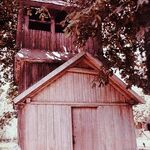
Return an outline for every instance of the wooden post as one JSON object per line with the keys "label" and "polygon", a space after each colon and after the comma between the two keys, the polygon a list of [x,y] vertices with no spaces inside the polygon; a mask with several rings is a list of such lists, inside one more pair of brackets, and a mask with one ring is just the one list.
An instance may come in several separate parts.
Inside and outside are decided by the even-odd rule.
{"label": "wooden post", "polygon": [[52,42],[51,46],[51,50],[54,51],[56,47],[56,40],[55,27],[55,20],[53,16],[51,18],[51,42]]}
{"label": "wooden post", "polygon": [[21,47],[22,35],[22,26],[23,12],[23,0],[18,0],[18,6],[19,4],[18,9],[18,18],[17,29],[16,42],[16,47],[19,48]]}

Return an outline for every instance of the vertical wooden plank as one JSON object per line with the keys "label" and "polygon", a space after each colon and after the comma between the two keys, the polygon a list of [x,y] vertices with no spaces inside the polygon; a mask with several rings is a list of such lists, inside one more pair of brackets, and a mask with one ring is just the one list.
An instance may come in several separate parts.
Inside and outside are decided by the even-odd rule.
{"label": "vertical wooden plank", "polygon": [[55,115],[54,120],[54,141],[55,139],[54,144],[54,148],[55,150],[59,150],[59,149],[61,146],[61,123],[60,125],[61,121],[61,117],[60,119],[61,111],[61,106],[54,106],[54,117]]}
{"label": "vertical wooden plank", "polygon": [[29,17],[27,16],[25,16],[25,23],[24,28],[24,32],[26,36],[26,38],[24,42],[25,44],[25,48],[30,48],[30,32],[28,28],[29,24]]}
{"label": "vertical wooden plank", "polygon": [[39,47],[39,32],[34,31],[35,33],[36,38],[35,39],[35,49],[38,49]]}
{"label": "vertical wooden plank", "polygon": [[58,40],[59,45],[57,51],[60,51],[61,47],[62,47],[61,42],[61,33],[58,33],[58,37],[59,41]]}
{"label": "vertical wooden plank", "polygon": [[44,50],[47,50],[47,38],[46,33],[48,32],[44,31]]}
{"label": "vertical wooden plank", "polygon": [[62,42],[62,37],[60,32],[59,35],[59,44],[58,51],[61,51],[62,45],[63,47]]}
{"label": "vertical wooden plank", "polygon": [[50,51],[50,46],[49,48],[50,40],[49,42],[50,36],[50,32],[47,32],[47,50]]}
{"label": "vertical wooden plank", "polygon": [[56,42],[55,44],[56,40],[56,38],[55,34],[56,36],[55,31],[55,20],[52,16],[51,21],[51,48],[53,52],[56,48]]}
{"label": "vertical wooden plank", "polygon": [[43,49],[45,50],[46,41],[45,38],[45,33],[47,32],[43,31]]}
{"label": "vertical wooden plank", "polygon": [[35,49],[35,47],[36,43],[35,45],[36,39],[36,33],[38,33],[34,30],[32,30],[33,32],[32,36],[33,40],[33,49]]}
{"label": "vertical wooden plank", "polygon": [[25,109],[23,108],[19,110],[18,113],[18,122],[17,126],[18,130],[18,143],[21,149],[21,150],[25,150]]}
{"label": "vertical wooden plank", "polygon": [[40,41],[41,44],[41,48],[39,49],[43,50],[43,31],[41,31],[40,39],[41,43]]}
{"label": "vertical wooden plank", "polygon": [[126,147],[124,143],[125,138],[124,136],[124,132],[123,130],[124,126],[122,113],[120,107],[121,106],[114,106],[112,107],[113,109],[113,117],[114,115],[113,119],[114,123],[118,123],[114,126],[114,131],[115,139],[114,143],[115,141],[115,145],[117,149],[118,150],[124,150],[125,146]]}
{"label": "vertical wooden plank", "polygon": [[[132,144],[131,147],[131,149],[136,149],[137,148],[136,141],[135,127],[134,125],[133,114],[132,106],[128,106],[128,110],[129,114],[128,112],[129,117],[130,127],[130,135],[131,139],[130,143]],[[131,141],[132,141],[132,142],[131,143]]]}
{"label": "vertical wooden plank", "polygon": [[41,50],[45,49],[44,48],[44,31],[41,31],[41,40],[40,38],[41,44]]}
{"label": "vertical wooden plank", "polygon": [[56,48],[57,50],[59,46],[57,45],[59,45],[58,41],[59,43],[58,33],[55,33],[56,41]]}
{"label": "vertical wooden plank", "polygon": [[[102,118],[104,119],[100,118],[103,119],[100,121],[104,121],[104,131],[103,131],[105,134],[107,140],[107,141],[105,139],[104,143],[105,141],[106,143],[106,150],[115,150],[114,147],[114,143],[113,145],[114,141],[114,134],[113,129],[114,131],[113,126],[113,119],[112,110],[111,106],[104,106],[103,110],[105,113],[105,117]],[[110,119],[111,117],[111,121]],[[108,140],[109,142],[108,141],[107,143]]]}
{"label": "vertical wooden plank", "polygon": [[30,150],[37,149],[37,147],[36,147],[38,143],[37,142],[37,123],[38,125],[37,118],[37,109],[35,105],[26,104],[25,113],[25,133],[24,131],[25,141],[24,150]]}
{"label": "vertical wooden plank", "polygon": [[105,128],[105,122],[104,121],[105,117],[104,117],[106,113],[104,107],[105,106],[100,106],[102,107],[98,107],[97,110],[97,126],[98,138],[97,142],[98,140],[97,145],[98,148],[99,146],[101,150],[107,150],[106,147],[107,142],[106,141],[106,136],[105,132],[106,128],[105,130],[106,126]]}
{"label": "vertical wooden plank", "polygon": [[105,86],[101,86],[100,90],[101,94],[101,102],[105,102]]}
{"label": "vertical wooden plank", "polygon": [[42,31],[39,31],[39,39],[37,40],[41,41],[39,43],[39,49],[42,49],[42,40],[41,42],[42,36]]}
{"label": "vertical wooden plank", "polygon": [[45,44],[45,48],[43,49],[47,50],[47,39],[48,41],[47,36],[47,31],[45,31],[45,38],[44,36]]}
{"label": "vertical wooden plank", "polygon": [[61,120],[61,140],[62,144],[61,142],[61,148],[59,149],[66,150],[73,150],[72,147],[73,146],[72,141],[72,127],[71,112],[71,107],[65,106],[61,106],[61,115],[62,113]]}
{"label": "vertical wooden plank", "polygon": [[[131,150],[130,142],[131,144],[130,135],[130,129],[128,128],[128,124],[126,127],[127,120],[129,116],[127,114],[124,110],[126,106],[121,106],[123,107],[117,106],[100,106],[102,107],[98,107],[98,115],[97,113],[98,119],[98,138],[100,142],[97,144],[102,147],[100,148],[103,150]],[[135,150],[136,149],[132,149],[133,150]]]}
{"label": "vertical wooden plank", "polygon": [[46,124],[47,126],[46,119],[46,106],[44,105],[38,105],[37,108],[38,106],[37,115],[38,115],[37,120],[38,120],[37,123],[37,141],[36,145],[37,143],[37,148],[35,149],[40,150],[46,150],[47,143],[45,142],[47,142],[46,139],[47,130],[45,129],[47,129]]}
{"label": "vertical wooden plank", "polygon": [[54,113],[54,109],[53,105],[46,105],[46,118],[47,122],[46,131],[47,131],[46,136],[46,141],[47,147],[46,145],[46,150],[54,150],[54,139],[55,141],[54,132],[54,116],[55,118]]}
{"label": "vertical wooden plank", "polygon": [[70,118],[71,120],[71,111],[70,107],[66,106],[56,106],[55,104],[54,109],[54,117],[55,115],[54,120],[54,150],[72,150],[72,143],[71,138],[72,140],[71,134],[73,134],[69,131],[71,131],[71,126],[72,126],[71,122]]}
{"label": "vertical wooden plank", "polygon": [[107,84],[105,87],[105,93],[106,97],[105,102],[111,102],[112,100],[112,95],[110,94],[112,94],[110,86],[110,84]]}
{"label": "vertical wooden plank", "polygon": [[32,49],[32,30],[30,28],[29,33],[29,37],[28,41],[29,45],[29,48]]}
{"label": "vertical wooden plank", "polygon": [[130,119],[128,108],[125,106],[120,106],[120,108],[119,108],[121,112],[122,123],[123,127],[122,125],[123,131],[122,131],[124,135],[124,141],[121,142],[125,145],[126,149],[132,150],[132,145],[131,147],[132,143],[131,141],[132,141],[131,133],[132,135],[131,129],[131,125],[130,121],[129,117]]}
{"label": "vertical wooden plank", "polygon": [[68,75],[63,77],[65,78],[62,78],[61,82],[61,86],[64,85],[64,93],[63,91],[61,92],[63,96],[62,96],[65,101],[68,101],[72,99],[73,102],[74,100],[74,96],[73,92],[74,94],[73,87],[73,73],[69,73],[65,74]]}
{"label": "vertical wooden plank", "polygon": [[88,102],[95,102],[93,103],[97,102],[97,100],[96,93],[100,91],[96,91],[96,87],[93,87],[93,85],[94,75],[90,75],[89,73],[87,80],[88,86],[89,84],[89,89],[91,97],[90,99],[92,99]]}
{"label": "vertical wooden plank", "polygon": [[115,91],[114,87],[110,85],[111,98],[111,102],[116,102]]}

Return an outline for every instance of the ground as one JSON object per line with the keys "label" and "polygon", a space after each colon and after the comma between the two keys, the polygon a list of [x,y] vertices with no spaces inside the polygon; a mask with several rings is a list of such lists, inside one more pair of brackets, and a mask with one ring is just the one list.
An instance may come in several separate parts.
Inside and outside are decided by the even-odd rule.
{"label": "ground", "polygon": [[140,135],[137,139],[137,146],[138,146],[140,150],[150,150],[150,132],[148,131],[144,131],[143,133],[142,131],[141,137]]}
{"label": "ground", "polygon": [[0,143],[0,150],[19,150],[19,149],[17,145],[18,144],[11,142],[13,143],[9,142],[11,143]]}
{"label": "ground", "polygon": [[[141,134],[141,136],[137,138],[137,142],[138,150],[150,150],[150,137],[149,139],[150,135],[150,132],[148,131],[144,132],[144,134]],[[0,143],[0,150],[20,150],[16,143],[12,142],[8,142],[10,143]]]}

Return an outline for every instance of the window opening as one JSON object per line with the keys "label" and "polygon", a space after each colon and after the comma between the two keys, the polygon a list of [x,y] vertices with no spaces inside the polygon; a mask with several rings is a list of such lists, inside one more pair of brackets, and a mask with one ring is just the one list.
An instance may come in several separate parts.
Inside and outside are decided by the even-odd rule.
{"label": "window opening", "polygon": [[65,18],[67,15],[68,14],[64,11],[56,11],[55,14],[55,32],[57,33],[61,33],[65,32],[63,31],[65,27],[62,26],[61,23]]}
{"label": "window opening", "polygon": [[47,31],[51,31],[50,22],[50,15],[47,9],[43,7],[44,8],[41,8],[31,7],[29,13],[29,29],[38,30]]}
{"label": "window opening", "polygon": [[39,8],[35,7],[30,7],[29,14],[28,12],[29,18],[29,29],[38,30],[47,31],[51,31],[51,17],[54,17],[55,21],[55,32],[58,33],[62,33],[65,31],[63,31],[65,27],[61,25],[61,23],[65,18],[67,15],[68,14],[64,11],[54,10],[49,10],[43,7]]}

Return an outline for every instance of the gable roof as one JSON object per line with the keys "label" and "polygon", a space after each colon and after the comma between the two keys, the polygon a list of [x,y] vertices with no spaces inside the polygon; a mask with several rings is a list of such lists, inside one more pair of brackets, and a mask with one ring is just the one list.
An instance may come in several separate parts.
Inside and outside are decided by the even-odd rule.
{"label": "gable roof", "polygon": [[[50,84],[50,81],[57,77],[59,75],[60,75],[72,66],[76,64],[84,59],[87,59],[89,61],[90,65],[97,69],[98,71],[101,68],[102,64],[99,60],[90,55],[90,54],[86,52],[82,52],[76,55],[72,58],[56,69],[43,78],[39,81],[23,92],[19,95],[13,100],[15,104],[22,102],[25,98],[30,97],[34,95],[40,90],[44,88],[46,86]],[[118,88],[134,101],[134,103],[144,103],[144,100],[137,94],[132,90],[130,89],[126,89],[126,84],[120,80],[117,76],[113,75],[114,76],[110,77],[110,81]]]}

